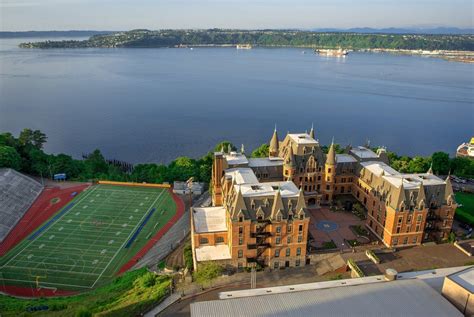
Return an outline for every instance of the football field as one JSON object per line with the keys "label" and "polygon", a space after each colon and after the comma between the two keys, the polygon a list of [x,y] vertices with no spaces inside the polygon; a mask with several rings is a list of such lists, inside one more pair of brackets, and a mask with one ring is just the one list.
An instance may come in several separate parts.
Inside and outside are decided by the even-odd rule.
{"label": "football field", "polygon": [[0,261],[0,283],[7,285],[30,286],[45,288],[76,290],[84,290],[93,288],[111,279],[124,264],[128,261],[145,245],[147,241],[169,221],[176,212],[176,205],[168,189],[163,188],[114,186],[110,185],[96,185],[83,192],[54,216],[8,253]]}

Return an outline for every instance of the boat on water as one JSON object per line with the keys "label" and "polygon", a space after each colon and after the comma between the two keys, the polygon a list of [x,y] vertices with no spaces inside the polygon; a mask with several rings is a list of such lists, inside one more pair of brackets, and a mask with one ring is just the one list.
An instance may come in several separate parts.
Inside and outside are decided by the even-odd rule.
{"label": "boat on water", "polygon": [[341,49],[319,49],[315,50],[315,54],[316,53],[323,56],[327,56],[342,57],[348,55],[349,52],[346,50],[339,48]]}
{"label": "boat on water", "polygon": [[237,44],[236,47],[238,49],[252,49],[252,46],[249,44]]}
{"label": "boat on water", "polygon": [[456,153],[456,156],[459,157],[466,157],[472,159],[474,159],[474,137],[472,137],[469,143],[464,143],[458,146]]}

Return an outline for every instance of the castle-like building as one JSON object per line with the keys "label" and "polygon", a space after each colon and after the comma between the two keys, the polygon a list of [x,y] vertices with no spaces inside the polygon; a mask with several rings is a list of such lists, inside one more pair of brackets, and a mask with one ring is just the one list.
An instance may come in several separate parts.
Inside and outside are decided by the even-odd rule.
{"label": "castle-like building", "polygon": [[269,143],[269,156],[265,158],[248,158],[242,150],[238,152],[227,149],[214,153],[211,185],[212,207],[194,208],[191,214],[191,234],[195,266],[202,262],[213,260],[238,268],[246,267],[253,263],[274,268],[300,266],[305,265],[308,234],[310,220],[307,208],[318,208],[338,202],[350,209],[354,202],[359,202],[367,211],[366,227],[388,247],[418,245],[426,241],[446,240],[451,230],[456,204],[449,176],[445,181],[434,175],[431,169],[425,173],[409,174],[399,173],[388,165],[388,156],[383,148],[374,153],[369,147],[347,147],[344,154],[337,154],[333,143],[326,155],[315,137],[313,127],[309,133],[287,134],[283,141],[279,140],[276,128]]}

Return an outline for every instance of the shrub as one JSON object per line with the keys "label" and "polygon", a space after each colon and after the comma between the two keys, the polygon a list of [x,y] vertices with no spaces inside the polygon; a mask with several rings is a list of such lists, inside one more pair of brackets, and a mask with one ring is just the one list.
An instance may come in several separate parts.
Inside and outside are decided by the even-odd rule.
{"label": "shrub", "polygon": [[193,270],[193,262],[192,249],[190,244],[189,244],[185,246],[183,254],[186,267],[189,269],[187,270]]}
{"label": "shrub", "polygon": [[139,280],[141,284],[144,288],[148,288],[155,285],[156,283],[156,277],[153,273],[149,272],[148,272],[143,276],[139,279]]}
{"label": "shrub", "polygon": [[92,313],[86,308],[85,307],[81,308],[77,311],[76,316],[77,317],[92,317]]}
{"label": "shrub", "polygon": [[348,264],[350,268],[356,272],[359,277],[364,277],[365,275],[356,263],[351,257],[348,261]]}
{"label": "shrub", "polygon": [[200,266],[198,270],[193,273],[193,277],[196,282],[197,283],[203,287],[211,284],[214,279],[218,277],[222,273],[223,269],[222,267],[214,262],[206,262]]}

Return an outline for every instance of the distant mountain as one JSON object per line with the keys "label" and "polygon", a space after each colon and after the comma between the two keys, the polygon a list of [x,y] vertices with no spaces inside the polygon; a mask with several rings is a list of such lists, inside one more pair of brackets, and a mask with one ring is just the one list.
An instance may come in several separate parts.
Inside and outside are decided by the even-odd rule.
{"label": "distant mountain", "polygon": [[0,38],[24,38],[57,37],[89,37],[95,35],[115,33],[112,31],[103,31],[81,30],[72,30],[70,31],[22,31],[16,32],[0,31]]}
{"label": "distant mountain", "polygon": [[375,34],[474,34],[474,28],[466,28],[464,29],[453,27],[422,28],[373,28],[364,27],[360,28],[351,28],[347,29],[331,28],[319,28],[311,29],[311,31],[320,32],[348,32],[352,33]]}

